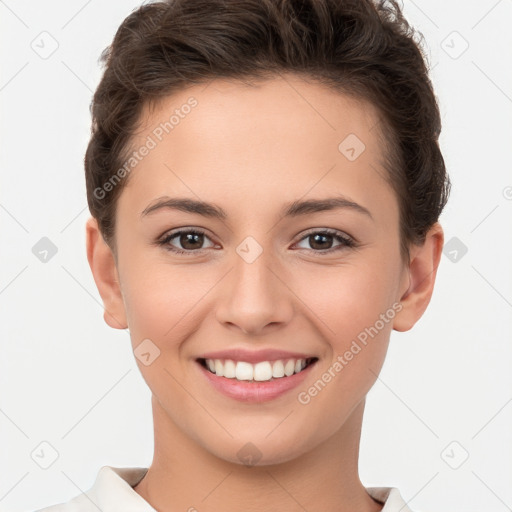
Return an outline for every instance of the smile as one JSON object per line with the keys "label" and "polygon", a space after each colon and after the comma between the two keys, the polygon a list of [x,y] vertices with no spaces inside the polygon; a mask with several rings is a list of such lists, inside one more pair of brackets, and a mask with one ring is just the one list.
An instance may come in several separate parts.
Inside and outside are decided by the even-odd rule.
{"label": "smile", "polygon": [[199,359],[200,364],[218,377],[224,377],[228,379],[234,379],[238,381],[261,382],[271,381],[292,376],[301,372],[317,360],[317,357],[303,359],[284,359],[272,361],[261,361],[255,364],[250,363],[246,361],[236,361],[229,359]]}

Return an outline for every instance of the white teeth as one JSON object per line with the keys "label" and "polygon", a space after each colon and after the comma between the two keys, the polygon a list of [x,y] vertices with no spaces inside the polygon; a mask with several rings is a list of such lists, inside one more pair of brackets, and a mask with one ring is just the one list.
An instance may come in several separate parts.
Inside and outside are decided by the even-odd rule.
{"label": "white teeth", "polygon": [[259,381],[266,381],[272,379],[272,367],[270,362],[266,361],[257,363],[254,367],[254,380]]}
{"label": "white teeth", "polygon": [[[239,361],[236,365],[236,380],[253,380],[253,374],[254,372],[252,364],[245,362]],[[216,372],[217,376],[220,375]]]}
{"label": "white teeth", "polygon": [[279,378],[284,377],[285,373],[284,372],[284,366],[283,361],[279,360],[274,362],[273,366],[272,375],[273,378]]}
{"label": "white teeth", "polygon": [[284,377],[288,377],[303,370],[306,366],[306,359],[294,359],[271,361],[263,361],[253,365],[247,362],[241,361],[236,362],[232,360],[206,359],[206,365],[210,371],[218,376],[245,381],[268,381],[273,378],[275,379]]}
{"label": "white teeth", "polygon": [[223,376],[223,365],[221,360],[216,359],[214,362],[215,364],[215,373],[219,376]]}
{"label": "white teeth", "polygon": [[231,378],[235,378],[236,376],[236,368],[235,363],[231,360],[226,360],[224,363],[224,370],[223,368],[224,377]]}
{"label": "white teeth", "polygon": [[287,361],[284,367],[284,371],[286,376],[292,376],[295,370],[295,361],[292,359],[291,359]]}

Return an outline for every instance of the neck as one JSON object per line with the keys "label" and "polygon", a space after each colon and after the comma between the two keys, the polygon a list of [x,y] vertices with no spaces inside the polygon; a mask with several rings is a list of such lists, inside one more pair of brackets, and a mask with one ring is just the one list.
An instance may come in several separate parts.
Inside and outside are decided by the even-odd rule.
{"label": "neck", "polygon": [[383,506],[369,496],[359,479],[358,472],[359,445],[365,401],[358,404],[341,429],[320,445],[299,457],[284,463],[261,466],[245,466],[220,459],[205,450],[181,431],[166,414],[157,401],[153,397],[153,409],[155,436],[154,458],[146,475],[134,488],[151,506],[160,512],[196,511],[201,512],[234,512],[238,510],[276,512],[284,510],[321,510],[325,512],[379,512]]}

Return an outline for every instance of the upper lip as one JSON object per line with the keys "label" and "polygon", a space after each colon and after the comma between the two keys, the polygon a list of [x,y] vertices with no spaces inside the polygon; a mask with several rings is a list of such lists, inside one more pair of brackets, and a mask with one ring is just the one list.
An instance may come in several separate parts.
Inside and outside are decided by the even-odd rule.
{"label": "upper lip", "polygon": [[221,350],[202,354],[196,359],[214,359],[240,361],[247,362],[253,364],[264,361],[270,361],[294,359],[304,359],[315,358],[317,357],[311,354],[290,352],[290,351],[270,349],[251,350],[239,348],[237,349]]}

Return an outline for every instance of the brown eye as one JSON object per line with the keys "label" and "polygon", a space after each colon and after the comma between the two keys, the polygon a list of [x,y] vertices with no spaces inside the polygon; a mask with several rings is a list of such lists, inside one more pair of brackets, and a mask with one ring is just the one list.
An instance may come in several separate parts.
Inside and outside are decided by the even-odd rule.
{"label": "brown eye", "polygon": [[333,243],[333,235],[328,235],[316,233],[316,234],[309,235],[309,244],[312,249],[319,249],[319,250],[331,248]]}
{"label": "brown eye", "polygon": [[167,235],[158,243],[172,252],[181,253],[187,253],[198,252],[206,248],[213,247],[214,243],[202,232],[194,230],[181,230]]}
{"label": "brown eye", "polygon": [[[319,253],[325,253],[332,252],[346,248],[355,246],[355,242],[347,236],[337,231],[324,230],[309,233],[298,242],[298,247],[310,250]],[[302,245],[304,242],[306,242],[307,246]]]}
{"label": "brown eye", "polygon": [[200,233],[185,233],[179,235],[179,241],[183,249],[192,250],[199,248],[202,248],[202,244],[204,243],[204,235]]}

